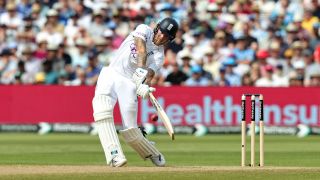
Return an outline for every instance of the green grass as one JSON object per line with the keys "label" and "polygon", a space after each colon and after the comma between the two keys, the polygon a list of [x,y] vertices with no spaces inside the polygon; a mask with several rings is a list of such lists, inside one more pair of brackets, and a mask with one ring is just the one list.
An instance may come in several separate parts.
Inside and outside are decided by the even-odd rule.
{"label": "green grass", "polygon": [[41,179],[49,180],[64,179],[75,179],[79,180],[98,179],[103,179],[136,180],[162,180],[177,179],[190,180],[199,179],[203,180],[222,179],[279,179],[283,180],[302,179],[315,180],[319,179],[319,173],[302,172],[304,173],[288,172],[274,173],[273,171],[261,173],[262,172],[242,172],[240,171],[231,173],[227,171],[214,171],[216,172],[196,173],[184,173],[180,172],[168,173],[153,173],[149,172],[139,173],[110,173],[106,174],[102,173],[82,174],[62,174],[60,175],[56,174],[48,176],[49,175],[32,175],[6,176],[2,176],[2,178],[9,179],[22,179],[26,180]]}
{"label": "green grass", "polygon": [[[81,134],[51,134],[42,136],[33,134],[15,134],[8,133],[4,134],[0,134],[0,165],[12,165],[13,169],[17,165],[96,165],[105,166],[105,158],[98,137]],[[156,142],[158,147],[165,156],[167,161],[167,165],[172,167],[191,166],[231,166],[235,167],[240,165],[240,135],[210,135],[202,137],[196,137],[188,135],[177,135],[175,141],[171,141],[168,135],[150,135],[149,139]],[[226,170],[221,170],[197,172],[174,172],[170,171],[166,172],[123,172],[111,173],[103,172],[99,173],[55,174],[48,176],[45,174],[40,174],[32,175],[28,174],[20,175],[0,175],[0,179],[38,179],[101,179],[107,177],[113,179],[187,179],[246,179],[244,178],[257,179],[318,179],[320,172],[320,168],[317,170],[312,170],[308,169],[300,171],[292,170],[280,170],[276,171],[268,169],[261,170],[257,169],[253,170],[247,170],[251,168],[248,168],[230,171]],[[265,165],[271,167],[320,167],[320,140],[320,136],[310,136],[302,139],[292,136],[265,136]],[[141,160],[135,152],[122,142],[124,151],[128,160],[128,166],[152,167],[151,162]],[[250,144],[248,136],[247,143],[247,163],[249,163],[250,158],[249,149]],[[258,142],[258,136],[256,139],[256,161],[259,161]]]}

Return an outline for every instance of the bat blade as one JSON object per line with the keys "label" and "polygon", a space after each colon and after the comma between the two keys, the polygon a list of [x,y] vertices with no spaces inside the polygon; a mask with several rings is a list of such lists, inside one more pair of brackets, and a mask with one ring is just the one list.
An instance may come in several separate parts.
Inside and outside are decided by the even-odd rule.
{"label": "bat blade", "polygon": [[158,116],[162,121],[170,136],[173,141],[174,139],[174,132],[173,127],[169,118],[166,113],[161,106],[157,100],[152,93],[149,93],[150,100],[152,104],[156,110],[158,114]]}

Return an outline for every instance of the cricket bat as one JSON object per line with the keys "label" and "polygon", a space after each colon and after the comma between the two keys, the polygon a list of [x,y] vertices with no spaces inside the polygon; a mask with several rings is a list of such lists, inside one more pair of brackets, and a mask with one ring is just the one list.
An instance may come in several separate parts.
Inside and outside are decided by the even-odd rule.
{"label": "cricket bat", "polygon": [[152,93],[149,93],[149,98],[153,106],[156,110],[158,114],[158,116],[162,121],[170,136],[173,141],[174,139],[174,132],[173,127],[169,118],[163,109],[160,105],[159,103]]}

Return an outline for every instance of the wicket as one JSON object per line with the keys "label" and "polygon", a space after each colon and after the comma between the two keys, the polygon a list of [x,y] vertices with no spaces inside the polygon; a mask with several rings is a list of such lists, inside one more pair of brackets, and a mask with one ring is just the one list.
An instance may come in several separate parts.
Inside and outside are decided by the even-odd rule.
{"label": "wicket", "polygon": [[249,96],[251,97],[251,133],[250,131],[251,137],[251,161],[250,166],[253,167],[255,166],[255,101],[256,97],[259,97],[260,106],[259,111],[259,118],[260,138],[259,140],[260,144],[260,162],[259,166],[262,167],[264,166],[264,131],[263,110],[263,95],[261,94],[243,94],[241,100],[241,166],[245,168],[246,152],[246,97]]}

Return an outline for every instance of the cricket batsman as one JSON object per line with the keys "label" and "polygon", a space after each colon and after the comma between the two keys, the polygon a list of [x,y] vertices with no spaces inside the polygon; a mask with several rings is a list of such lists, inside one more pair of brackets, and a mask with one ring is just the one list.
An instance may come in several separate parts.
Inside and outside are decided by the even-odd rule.
{"label": "cricket batsman", "polygon": [[145,160],[150,159],[155,166],[165,166],[165,160],[163,156],[156,147],[145,138],[142,133],[137,124],[137,105],[138,101],[137,96],[144,98],[148,98],[150,92],[155,91],[155,88],[149,86],[151,80],[163,64],[164,60],[164,45],[171,41],[175,38],[178,28],[177,22],[171,18],[165,18],[157,24],[154,29],[144,24],[139,25],[135,30],[128,35],[117,51],[109,66],[102,69],[97,82],[95,93],[92,103],[94,120],[97,128],[100,141],[104,151],[107,163],[113,167],[120,167],[125,165],[127,161],[120,144],[114,124],[113,110],[117,100],[119,104],[123,128],[120,132],[127,143]]}

